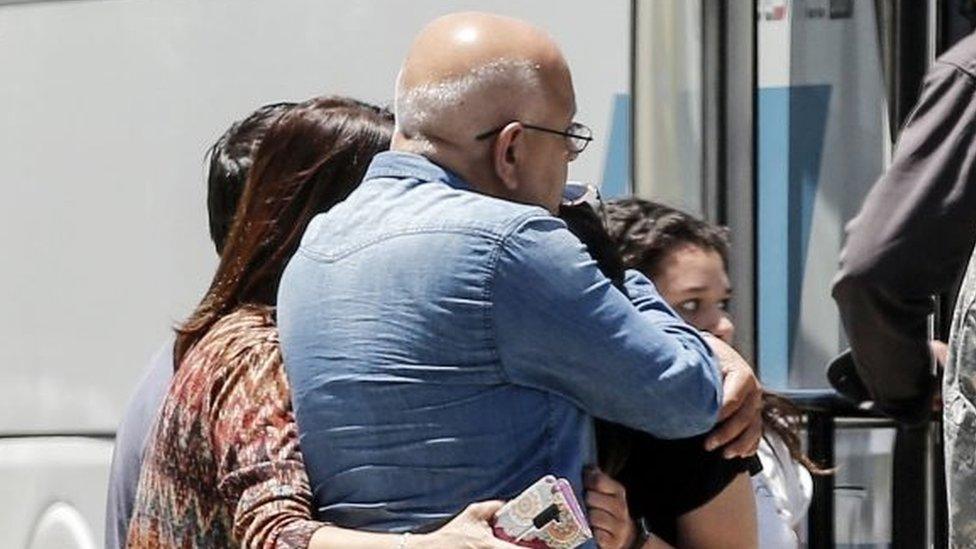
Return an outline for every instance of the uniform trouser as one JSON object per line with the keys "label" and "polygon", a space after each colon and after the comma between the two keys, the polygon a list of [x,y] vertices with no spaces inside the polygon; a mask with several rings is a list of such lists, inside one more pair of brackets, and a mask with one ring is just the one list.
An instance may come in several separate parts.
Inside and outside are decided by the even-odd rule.
{"label": "uniform trouser", "polygon": [[970,261],[957,301],[949,343],[950,350],[943,383],[944,425],[946,460],[946,473],[949,519],[949,546],[955,548],[976,548],[976,254]]}

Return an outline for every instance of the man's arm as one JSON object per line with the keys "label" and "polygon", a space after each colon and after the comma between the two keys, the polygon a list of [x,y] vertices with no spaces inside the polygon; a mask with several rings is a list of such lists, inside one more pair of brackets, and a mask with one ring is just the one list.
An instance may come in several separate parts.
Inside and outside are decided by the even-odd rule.
{"label": "man's arm", "polygon": [[847,332],[858,373],[881,410],[902,421],[914,422],[926,418],[934,380],[931,371],[932,358],[927,343],[926,317],[932,309],[931,296],[948,288],[963,268],[976,240],[976,106],[973,77],[953,65],[938,63],[928,77],[919,102],[903,130],[890,168],[871,190],[860,213],[847,227],[847,241],[841,256],[841,268],[832,290]]}
{"label": "man's arm", "polygon": [[544,215],[526,220],[501,245],[490,290],[493,304],[492,320],[505,373],[513,383],[559,393],[593,415],[665,438],[691,437],[708,431],[716,422],[721,399],[721,378],[709,347],[695,329],[686,325],[667,305],[650,282],[644,276],[631,272],[626,283],[630,301],[604,277],[581,243],[566,228],[562,220]]}
{"label": "man's arm", "polygon": [[[723,377],[723,402],[719,417],[720,423],[705,441],[706,449],[712,449],[724,446],[723,453],[727,458],[752,455],[758,447],[762,432],[762,389],[751,367],[730,347],[708,333],[702,333],[716,357]],[[584,244],[590,256],[596,261],[598,269],[620,290],[629,295],[625,287],[629,276],[615,244],[606,230],[601,216],[590,204],[572,205],[565,204],[560,207],[559,216],[567,225],[568,230]],[[636,305],[640,311],[639,301]]]}

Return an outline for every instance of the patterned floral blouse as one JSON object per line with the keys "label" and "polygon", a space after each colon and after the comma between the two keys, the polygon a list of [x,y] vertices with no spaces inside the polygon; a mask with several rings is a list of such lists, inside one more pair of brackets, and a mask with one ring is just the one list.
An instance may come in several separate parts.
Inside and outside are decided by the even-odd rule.
{"label": "patterned floral blouse", "polygon": [[175,376],[147,446],[127,542],[129,547],[306,547],[313,532],[323,524],[310,520],[311,494],[300,451],[287,381],[284,372],[272,308],[243,307],[219,320],[186,355]]}

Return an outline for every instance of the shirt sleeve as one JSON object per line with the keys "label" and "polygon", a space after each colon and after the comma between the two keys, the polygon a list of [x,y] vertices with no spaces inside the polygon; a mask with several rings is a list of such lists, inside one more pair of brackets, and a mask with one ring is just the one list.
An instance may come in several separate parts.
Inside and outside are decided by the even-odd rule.
{"label": "shirt sleeve", "polygon": [[[651,532],[673,545],[678,546],[677,523],[679,517],[702,506],[713,499],[742,474],[749,474],[756,457],[725,459],[719,451],[708,452],[704,448],[705,436],[673,440],[661,440],[646,434],[618,430],[618,436],[628,437],[630,451],[625,465],[619,473],[618,480],[625,486],[628,505],[633,517],[644,520]],[[606,429],[606,425],[598,424],[598,429]]]}
{"label": "shirt sleeve", "polygon": [[625,285],[630,299],[615,288],[599,270],[585,248],[558,218],[539,216],[524,221],[500,246],[492,285],[493,323],[502,365],[512,383],[560,394],[594,416],[665,438],[689,437],[708,431],[715,424],[721,400],[721,379],[710,349],[697,331],[687,325],[670,309],[647,278],[629,270]]}
{"label": "shirt sleeve", "polygon": [[215,399],[211,416],[212,433],[220,494],[234,511],[234,537],[244,547],[283,548],[305,548],[314,532],[324,524],[311,520],[311,493],[298,443],[297,429],[290,402],[289,388],[284,375],[279,347],[271,343],[252,350],[242,356],[237,371],[231,374]]}
{"label": "shirt sleeve", "polygon": [[927,344],[926,316],[932,311],[932,295],[949,288],[963,268],[976,240],[976,135],[976,105],[973,77],[953,65],[939,62],[927,78],[920,99],[902,132],[890,167],[871,190],[859,214],[849,225],[839,273],[832,288],[850,343],[857,370],[880,409],[902,421],[919,421],[927,416],[934,379],[931,373],[932,360]]}

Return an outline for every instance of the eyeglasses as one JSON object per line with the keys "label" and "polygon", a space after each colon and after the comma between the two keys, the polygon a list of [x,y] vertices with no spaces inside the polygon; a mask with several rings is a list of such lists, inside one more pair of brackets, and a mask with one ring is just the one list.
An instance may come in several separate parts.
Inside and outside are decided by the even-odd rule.
{"label": "eyeglasses", "polygon": [[[593,141],[592,132],[589,127],[577,122],[573,122],[567,127],[565,131],[560,131],[549,128],[528,124],[518,121],[513,122],[518,122],[525,128],[562,136],[566,139],[567,149],[574,157],[582,153],[590,142]],[[488,138],[502,131],[510,122],[496,128],[477,135],[475,139],[480,141]]]}

